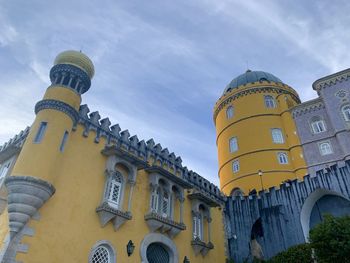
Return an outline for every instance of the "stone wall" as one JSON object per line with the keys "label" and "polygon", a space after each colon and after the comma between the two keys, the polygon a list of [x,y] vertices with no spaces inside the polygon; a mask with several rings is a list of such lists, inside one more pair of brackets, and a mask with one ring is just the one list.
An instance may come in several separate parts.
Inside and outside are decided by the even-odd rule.
{"label": "stone wall", "polygon": [[[315,223],[316,217],[314,208],[319,205],[322,207],[322,213],[329,213],[335,215],[339,215],[339,211],[345,207],[350,207],[350,163],[348,160],[342,167],[338,166],[332,166],[326,170],[316,171],[316,176],[312,177],[308,175],[304,177],[304,181],[293,180],[280,185],[279,190],[274,187],[267,190],[259,192],[258,195],[252,195],[245,197],[232,197],[227,199],[225,212],[227,221],[228,243],[231,258],[237,263],[244,262],[247,258],[250,262],[254,255],[261,256],[265,259],[269,258],[293,245],[305,242],[308,238],[309,230]],[[331,206],[328,205],[332,198],[335,205]]]}

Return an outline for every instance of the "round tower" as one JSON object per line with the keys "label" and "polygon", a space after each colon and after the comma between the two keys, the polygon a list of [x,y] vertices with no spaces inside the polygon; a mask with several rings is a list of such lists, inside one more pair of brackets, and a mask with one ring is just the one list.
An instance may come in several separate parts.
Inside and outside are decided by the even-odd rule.
{"label": "round tower", "polygon": [[50,71],[50,76],[51,84],[47,89],[42,100],[35,105],[35,109],[36,117],[13,169],[12,174],[6,181],[6,185],[8,190],[8,206],[11,236],[12,236],[21,230],[26,222],[32,217],[45,201],[49,199],[55,192],[54,188],[56,175],[60,169],[65,147],[69,140],[70,134],[74,126],[77,124],[79,117],[78,113],[81,101],[81,94],[85,93],[90,87],[92,78],[94,74],[94,67],[91,61],[87,56],[80,52],[74,51],[66,51],[59,54],[54,61],[54,65]]}
{"label": "round tower", "polygon": [[273,186],[277,186],[282,182],[289,179],[302,178],[306,173],[306,167],[295,125],[291,115],[288,110],[301,102],[295,90],[285,84],[278,78],[268,72],[247,70],[245,73],[233,79],[227,86],[214,107],[214,122],[216,127],[219,168],[219,174],[221,190],[228,195],[246,195],[255,190],[259,191]]}

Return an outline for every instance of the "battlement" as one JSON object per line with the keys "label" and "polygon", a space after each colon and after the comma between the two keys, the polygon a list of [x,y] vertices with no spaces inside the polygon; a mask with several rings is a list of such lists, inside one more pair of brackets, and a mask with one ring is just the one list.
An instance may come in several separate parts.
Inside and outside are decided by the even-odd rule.
{"label": "battlement", "polygon": [[79,111],[79,119],[78,123],[84,127],[83,136],[88,137],[91,130],[95,132],[94,142],[98,144],[103,136],[106,140],[106,145],[114,145],[135,156],[141,160],[163,168],[165,167],[171,172],[179,176],[192,184],[194,188],[203,192],[209,197],[222,202],[226,199],[225,195],[221,192],[217,186],[193,171],[182,165],[182,160],[180,156],[176,156],[173,152],[170,152],[167,148],[163,148],[161,144],[155,142],[152,138],[146,141],[145,140],[141,140],[135,135],[131,136],[128,130],[121,130],[119,124],[111,125],[109,118],[103,118],[102,120],[98,111],[91,112],[87,105],[81,105]]}
{"label": "battlement", "polygon": [[230,198],[234,201],[240,201],[238,200],[244,201],[258,199],[264,199],[272,195],[282,195],[282,193],[289,189],[309,189],[311,185],[313,188],[317,188],[326,187],[329,181],[329,177],[336,175],[341,175],[346,174],[345,171],[350,172],[350,161],[348,160],[344,162],[344,165],[334,165],[318,171],[316,171],[316,176],[305,175],[302,180],[297,179],[285,181],[278,187],[271,187],[267,189],[245,196],[231,196]]}
{"label": "battlement", "polygon": [[21,148],[29,133],[30,128],[29,127],[25,127],[27,128],[23,130],[1,146],[0,147],[0,162],[1,162],[7,159],[16,153],[20,151]]}

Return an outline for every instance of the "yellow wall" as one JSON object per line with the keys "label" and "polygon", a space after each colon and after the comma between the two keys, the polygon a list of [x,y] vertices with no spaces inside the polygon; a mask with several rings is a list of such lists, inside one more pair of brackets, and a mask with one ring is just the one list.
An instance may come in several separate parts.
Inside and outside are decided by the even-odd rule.
{"label": "yellow wall", "polygon": [[[229,195],[233,189],[239,188],[247,195],[251,189],[260,190],[279,185],[283,181],[289,179],[293,179],[306,173],[305,162],[302,156],[302,151],[296,131],[295,125],[288,108],[299,103],[293,99],[292,94],[297,95],[295,91],[283,84],[267,83],[262,82],[257,84],[248,84],[232,90],[219,99],[214,109],[214,111],[223,103],[238,94],[245,91],[246,94],[233,99],[220,110],[214,120],[216,125],[220,183],[221,189],[224,193]],[[278,128],[282,130],[284,141],[283,145],[272,142],[271,128]],[[277,108],[266,108],[264,101],[264,95],[270,95],[274,97],[277,103]],[[277,152],[286,152],[289,160],[289,164],[279,164],[277,157]],[[233,137],[237,137],[238,145],[238,151],[231,153],[229,149],[229,140]],[[230,106],[234,106],[234,115],[232,119],[227,119],[226,114],[226,109]],[[268,89],[263,88],[267,86],[273,87],[288,93],[279,96],[274,92]],[[233,173],[232,168],[232,162],[239,159],[240,169],[237,173]],[[262,178],[257,174],[260,169],[262,172]]]}
{"label": "yellow wall", "polygon": [[[99,240],[108,240],[113,244],[117,254],[117,262],[140,262],[140,244],[146,234],[150,232],[143,216],[148,212],[150,195],[148,176],[144,170],[138,171],[136,183],[133,194],[132,211],[133,218],[121,226],[118,230],[114,231],[112,224],[108,223],[103,229],[100,225],[99,219],[95,210],[101,201],[105,184],[105,177],[104,172],[107,158],[100,153],[105,144],[104,139],[98,144],[94,143],[95,134],[91,131],[88,138],[82,136],[83,126],[78,126],[78,130],[72,133],[64,151],[61,161],[56,163],[55,168],[57,172],[57,176],[53,182],[56,188],[56,192],[40,210],[40,221],[31,220],[29,226],[35,230],[35,237],[24,237],[22,242],[29,245],[29,250],[27,254],[18,254],[16,259],[27,263],[56,262],[87,262],[91,248]],[[179,258],[182,262],[185,255],[193,262],[224,262],[224,237],[221,211],[217,208],[212,208],[212,243],[216,247],[204,257],[200,255],[195,256],[190,244],[192,237],[192,226],[191,201],[186,198],[184,209],[184,221],[188,229],[180,233],[173,239],[179,252]],[[129,258],[126,253],[126,245],[130,239],[136,246],[134,254]],[[127,202],[127,196],[124,196],[124,208]]]}

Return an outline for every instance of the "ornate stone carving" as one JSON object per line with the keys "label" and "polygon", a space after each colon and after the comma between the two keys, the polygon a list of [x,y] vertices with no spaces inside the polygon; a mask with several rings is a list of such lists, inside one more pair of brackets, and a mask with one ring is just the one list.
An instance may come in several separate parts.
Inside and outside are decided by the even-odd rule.
{"label": "ornate stone carving", "polygon": [[168,218],[160,216],[160,215],[154,212],[153,212],[146,214],[145,217],[144,217],[148,225],[148,226],[152,232],[157,231],[157,230],[163,233],[166,233],[172,238],[177,235],[181,231],[186,229],[186,225],[182,223],[178,223]]}
{"label": "ornate stone carving", "polygon": [[210,242],[206,243],[202,241],[199,239],[194,239],[196,240],[192,240],[191,243],[192,246],[196,255],[198,255],[200,252],[204,257],[209,251],[210,250],[214,248],[214,245]]}
{"label": "ornate stone carving", "polygon": [[52,109],[60,111],[66,114],[72,119],[74,125],[77,122],[79,118],[79,114],[74,108],[67,104],[61,101],[49,99],[47,100],[42,100],[38,102],[35,106],[35,114],[36,114],[40,111],[46,109]]}
{"label": "ornate stone carving", "polygon": [[132,216],[131,212],[125,212],[118,209],[113,208],[109,206],[107,202],[103,202],[100,206],[96,208],[96,211],[98,215],[100,220],[101,226],[105,226],[109,221],[113,221],[113,225],[115,230],[116,230],[123,224],[128,220],[132,220]]}
{"label": "ornate stone carving", "polygon": [[5,184],[8,190],[8,204],[9,222],[10,232],[11,238],[16,235],[30,219],[37,213],[39,209],[55,192],[55,187],[46,181],[29,176],[11,176],[5,179]]}

